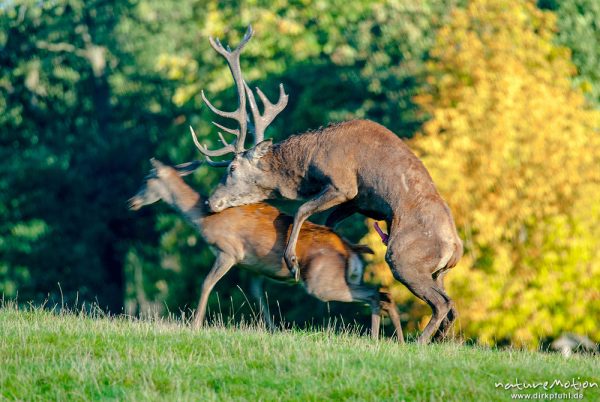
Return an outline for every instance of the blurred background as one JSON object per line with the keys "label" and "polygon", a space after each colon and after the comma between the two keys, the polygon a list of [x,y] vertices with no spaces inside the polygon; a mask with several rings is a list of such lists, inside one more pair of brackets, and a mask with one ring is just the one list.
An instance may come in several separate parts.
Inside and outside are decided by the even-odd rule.
{"label": "blurred background", "polygon": [[[187,131],[190,124],[209,147],[218,145],[211,114],[200,99],[201,88],[219,109],[235,109],[236,98],[227,64],[208,46],[209,35],[235,45],[251,23],[256,33],[241,57],[245,78],[273,99],[281,81],[290,95],[289,105],[266,134],[276,140],[333,122],[356,118],[372,118],[404,138],[423,160],[453,212],[466,252],[460,264],[446,277],[448,292],[456,301],[460,315],[454,333],[479,343],[536,347],[568,331],[600,341],[600,4],[595,0],[455,0],[296,0],[211,1],[207,0],[5,0],[0,2],[0,295],[25,302],[96,303],[115,314],[190,313],[198,299],[201,282],[215,258],[195,232],[163,203],[133,213],[127,210],[126,201],[142,183],[152,156],[173,164],[200,158]],[[296,287],[267,283],[268,302],[275,317],[300,326],[319,325],[335,320],[364,324],[368,318],[366,307],[315,301]],[[350,240],[370,244],[378,253],[368,260],[366,280],[391,286],[408,331],[417,331],[427,320],[431,310],[393,280],[383,259],[384,246],[363,217],[355,215],[337,227]],[[208,309],[234,320],[249,312],[248,274],[234,269],[217,285]],[[203,166],[188,182],[207,195],[223,171]],[[295,207],[285,203],[277,205],[288,211]]]}

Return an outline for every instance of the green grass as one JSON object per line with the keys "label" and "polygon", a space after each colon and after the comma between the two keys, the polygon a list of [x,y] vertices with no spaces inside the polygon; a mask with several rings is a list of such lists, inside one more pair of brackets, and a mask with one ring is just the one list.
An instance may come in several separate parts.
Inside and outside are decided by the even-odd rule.
{"label": "green grass", "polygon": [[[520,351],[498,351],[449,343],[426,346],[413,344],[399,345],[389,340],[375,342],[352,333],[338,334],[331,331],[311,332],[288,331],[272,334],[251,327],[241,328],[210,327],[197,332],[175,322],[93,317],[73,314],[56,314],[38,309],[17,310],[14,306],[0,308],[0,399],[39,400],[86,400],[95,399],[138,400],[397,400],[510,400],[513,392],[495,387],[495,382],[526,382],[580,379],[600,384],[600,364],[597,356],[563,358],[559,355]],[[584,400],[600,400],[599,388],[583,390]],[[549,392],[576,392],[559,388]]]}

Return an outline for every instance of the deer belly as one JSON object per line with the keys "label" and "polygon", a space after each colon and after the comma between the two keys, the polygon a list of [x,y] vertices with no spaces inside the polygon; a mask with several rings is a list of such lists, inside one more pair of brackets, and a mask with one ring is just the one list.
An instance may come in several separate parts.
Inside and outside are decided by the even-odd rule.
{"label": "deer belly", "polygon": [[388,202],[372,192],[360,193],[360,191],[355,201],[356,208],[358,212],[370,218],[377,220],[389,220],[393,215],[393,211]]}
{"label": "deer belly", "polygon": [[282,265],[282,258],[274,258],[270,256],[267,256],[260,258],[250,254],[246,254],[240,264],[245,269],[254,273],[279,280],[286,280],[291,278],[290,272],[285,265]]}

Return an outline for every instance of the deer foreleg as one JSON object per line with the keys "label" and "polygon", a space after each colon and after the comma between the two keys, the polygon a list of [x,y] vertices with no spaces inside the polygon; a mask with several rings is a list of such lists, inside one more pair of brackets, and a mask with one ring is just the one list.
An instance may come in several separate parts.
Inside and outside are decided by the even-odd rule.
{"label": "deer foreleg", "polygon": [[348,195],[329,185],[316,197],[300,206],[295,215],[291,233],[288,241],[284,258],[287,266],[295,277],[297,282],[299,279],[299,267],[295,251],[297,241],[302,225],[307,218],[313,214],[323,211],[349,200]]}
{"label": "deer foreleg", "polygon": [[391,320],[395,330],[395,334],[397,338],[400,343],[404,343],[403,333],[400,318],[400,314],[397,307],[392,298],[390,293],[386,290],[382,290],[384,291],[380,291],[380,304],[383,310],[387,312]]}
{"label": "deer foreleg", "polygon": [[265,325],[269,332],[274,332],[276,328],[271,317],[268,304],[265,299],[264,294],[264,276],[252,276],[250,284],[250,291],[252,295],[258,303],[260,312],[264,321]]}
{"label": "deer foreleg", "polygon": [[210,293],[215,285],[233,266],[236,262],[234,258],[227,254],[220,252],[211,270],[208,274],[203,283],[199,304],[196,313],[193,324],[193,328],[196,329],[202,326],[205,316],[207,303]]}

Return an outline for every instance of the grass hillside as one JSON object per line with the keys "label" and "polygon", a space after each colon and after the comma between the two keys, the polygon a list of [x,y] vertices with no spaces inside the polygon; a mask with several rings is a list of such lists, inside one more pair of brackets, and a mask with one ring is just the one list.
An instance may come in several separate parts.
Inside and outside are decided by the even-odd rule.
{"label": "grass hillside", "polygon": [[[389,340],[374,342],[365,337],[329,332],[304,332],[292,331],[270,334],[255,328],[210,327],[197,332],[174,322],[106,318],[69,314],[55,314],[37,309],[21,310],[11,307],[0,308],[0,399],[39,400],[86,400],[95,399],[140,400],[400,400],[509,400],[514,391],[497,388],[495,382],[551,382],[555,380],[600,383],[600,363],[597,356],[563,358],[559,355],[519,351],[488,350],[449,343],[427,346],[413,344],[399,345]],[[578,391],[556,386],[553,390],[540,392],[583,393],[583,400],[600,400],[600,391],[597,387]],[[541,391],[522,391],[523,395]]]}

